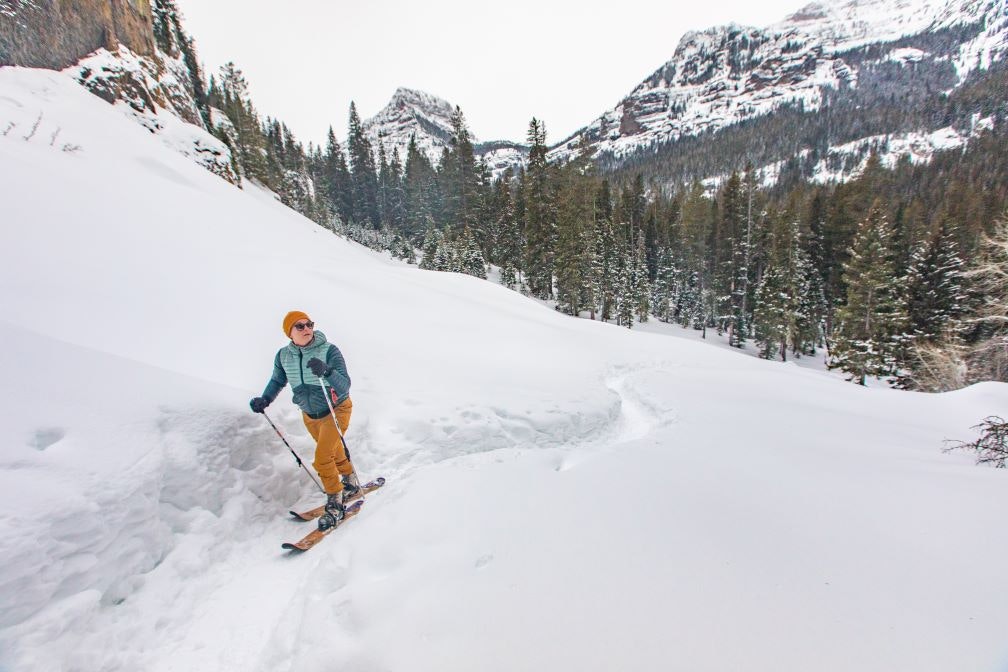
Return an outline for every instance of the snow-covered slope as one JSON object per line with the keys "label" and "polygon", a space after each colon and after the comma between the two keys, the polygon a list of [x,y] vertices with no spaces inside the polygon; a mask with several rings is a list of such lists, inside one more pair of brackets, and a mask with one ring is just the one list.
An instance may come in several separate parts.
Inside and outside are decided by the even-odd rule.
{"label": "snow-covered slope", "polygon": [[[1003,670],[1007,664],[1008,581],[991,569],[1008,551],[1002,530],[1008,497],[1003,471],[975,467],[968,455],[942,453],[943,438],[970,438],[968,426],[1008,405],[1006,385],[985,383],[953,394],[927,395],[855,387],[830,376],[664,336],[568,318],[492,283],[400,265],[335,237],[250,187],[243,192],[205,172],[60,73],[0,68],[0,131],[13,121],[18,131],[0,135],[0,298],[0,362],[5,444],[0,459],[0,668],[14,670],[579,670]],[[286,310],[306,309],[347,357],[355,408],[348,438],[361,476],[387,475],[390,485],[367,500],[362,515],[305,556],[285,557],[278,545],[306,531],[284,512],[321,498],[271,429],[246,406],[267,380]],[[286,393],[268,411],[309,463],[311,444]],[[42,113],[36,134],[23,132]]]}

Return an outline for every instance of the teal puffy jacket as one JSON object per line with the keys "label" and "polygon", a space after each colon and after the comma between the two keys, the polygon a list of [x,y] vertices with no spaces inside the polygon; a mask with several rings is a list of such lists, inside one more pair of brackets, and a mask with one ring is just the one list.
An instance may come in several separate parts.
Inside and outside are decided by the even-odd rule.
{"label": "teal puffy jacket", "polygon": [[317,358],[325,362],[330,373],[325,379],[326,385],[338,396],[334,406],[349,398],[350,380],[343,357],[339,349],[328,341],[322,332],[316,331],[313,340],[303,348],[291,342],[279,350],[275,358],[273,374],[262,395],[271,404],[287,384],[292,384],[293,400],[310,418],[318,419],[331,413],[318,378],[306,365],[309,360]]}

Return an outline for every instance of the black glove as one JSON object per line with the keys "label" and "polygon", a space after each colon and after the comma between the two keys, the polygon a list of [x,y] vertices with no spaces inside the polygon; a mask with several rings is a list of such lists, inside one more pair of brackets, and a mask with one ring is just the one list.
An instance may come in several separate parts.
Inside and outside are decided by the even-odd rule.
{"label": "black glove", "polygon": [[312,372],[314,374],[319,377],[326,377],[331,372],[327,367],[326,363],[317,358],[312,358],[307,362],[307,366]]}
{"label": "black glove", "polygon": [[258,413],[263,413],[265,409],[269,405],[269,401],[262,397],[256,397],[250,400],[250,407],[253,412]]}

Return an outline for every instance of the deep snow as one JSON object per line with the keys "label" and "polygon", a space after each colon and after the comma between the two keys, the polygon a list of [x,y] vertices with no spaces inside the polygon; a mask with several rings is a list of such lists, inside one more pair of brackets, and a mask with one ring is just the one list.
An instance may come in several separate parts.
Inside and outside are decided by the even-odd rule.
{"label": "deep snow", "polygon": [[[1008,670],[1008,581],[998,569],[1008,550],[1004,519],[1008,496],[1004,471],[975,467],[969,455],[942,452],[944,438],[971,438],[969,426],[1008,405],[1008,386],[990,383],[939,396],[860,388],[798,365],[768,362],[687,339],[570,319],[489,282],[406,267],[337,238],[252,188],[242,192],[171,151],[141,127],[59,73],[0,68],[0,134],[0,192],[4,225],[0,229],[0,322],[4,451],[0,455],[0,668],[12,670],[756,670]],[[305,556],[286,556],[278,545],[311,529],[284,518],[286,510],[321,498],[268,425],[246,407],[267,381],[286,310],[306,309],[347,357],[355,409],[348,437],[361,476],[387,475],[390,485],[368,498],[361,515]],[[304,458],[311,444],[286,393],[268,410]]]}

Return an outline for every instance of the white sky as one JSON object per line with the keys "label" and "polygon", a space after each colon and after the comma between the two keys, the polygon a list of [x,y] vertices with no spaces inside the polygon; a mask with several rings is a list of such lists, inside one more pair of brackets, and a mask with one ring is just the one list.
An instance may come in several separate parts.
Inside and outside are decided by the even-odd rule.
{"label": "white sky", "polygon": [[639,83],[671,58],[683,32],[731,22],[765,27],[806,5],[809,0],[722,0],[718,2],[624,2],[515,0],[483,6],[461,0],[429,0],[422,2],[355,0],[177,0],[208,76],[230,59],[244,72],[259,112],[284,120],[301,141],[322,143],[331,124],[340,138],[345,137],[350,101],[355,101],[361,118],[369,118],[385,106],[397,87],[404,86],[437,95],[462,108],[472,133],[481,140],[523,140],[531,117],[545,121],[549,143],[560,141],[615,105]]}

